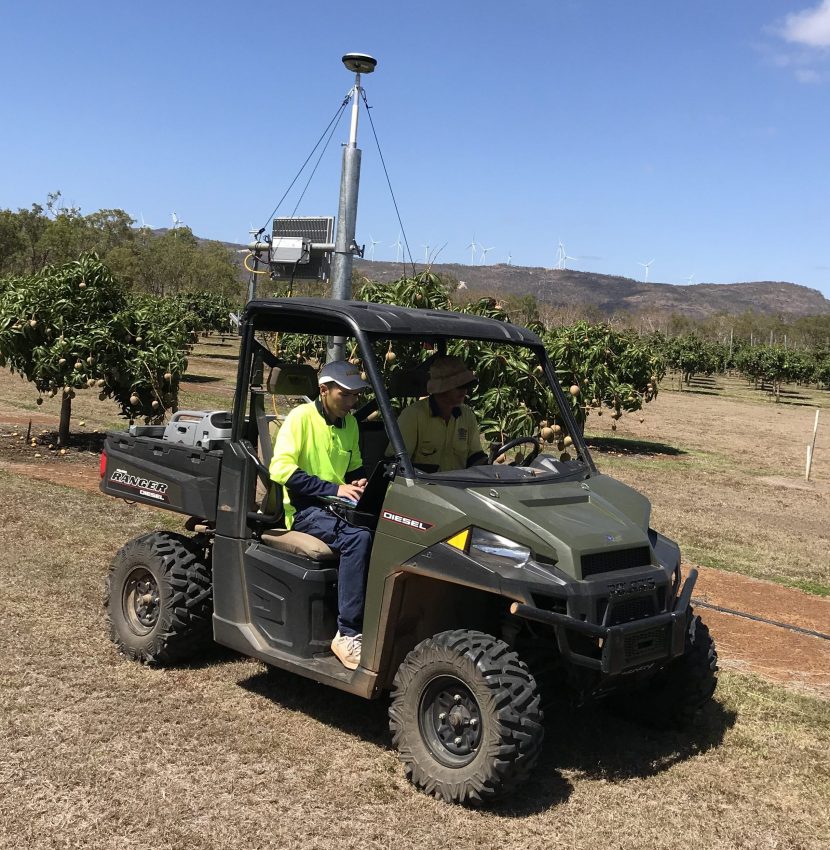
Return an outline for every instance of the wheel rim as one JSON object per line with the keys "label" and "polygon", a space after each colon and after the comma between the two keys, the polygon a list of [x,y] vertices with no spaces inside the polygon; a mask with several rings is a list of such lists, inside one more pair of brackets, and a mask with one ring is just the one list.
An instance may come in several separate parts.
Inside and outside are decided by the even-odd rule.
{"label": "wheel rim", "polygon": [[129,574],[124,584],[122,596],[122,609],[125,619],[132,631],[140,635],[145,635],[152,631],[158,621],[160,609],[160,598],[158,584],[150,571],[143,567],[137,567]]}
{"label": "wheel rim", "polygon": [[441,676],[430,681],[423,690],[419,705],[418,717],[421,734],[429,749],[438,761],[450,767],[462,767],[473,761],[477,755],[482,737],[482,714],[478,703],[471,691],[460,679],[450,676]]}

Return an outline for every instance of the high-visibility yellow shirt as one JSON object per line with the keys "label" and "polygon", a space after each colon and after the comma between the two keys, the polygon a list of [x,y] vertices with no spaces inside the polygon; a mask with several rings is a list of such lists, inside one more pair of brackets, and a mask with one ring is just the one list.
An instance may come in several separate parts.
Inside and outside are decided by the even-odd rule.
{"label": "high-visibility yellow shirt", "polygon": [[474,413],[470,407],[463,404],[453,409],[449,422],[445,422],[430,396],[412,404],[403,410],[397,419],[404,443],[414,465],[428,471],[447,471],[466,468],[472,462],[484,455],[481,442],[479,427]]}
{"label": "high-visibility yellow shirt", "polygon": [[332,424],[327,421],[320,400],[300,405],[289,412],[277,433],[274,446],[274,452],[269,471],[272,479],[283,486],[283,501],[286,527],[291,528],[295,511],[284,483],[299,469],[308,474],[338,486],[345,483],[345,476],[363,465],[359,447],[358,424],[353,415],[349,414]]}

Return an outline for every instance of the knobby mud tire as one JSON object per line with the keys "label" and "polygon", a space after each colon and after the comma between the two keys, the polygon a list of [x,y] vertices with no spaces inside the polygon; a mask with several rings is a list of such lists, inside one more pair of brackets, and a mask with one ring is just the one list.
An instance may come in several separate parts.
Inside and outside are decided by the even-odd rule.
{"label": "knobby mud tire", "polygon": [[686,634],[684,654],[674,660],[659,672],[645,685],[636,691],[614,695],[610,701],[615,711],[628,719],[661,728],[683,728],[689,725],[700,710],[711,698],[717,686],[718,658],[715,644],[705,623],[692,612]]}
{"label": "knobby mud tire", "polygon": [[[395,676],[389,714],[392,738],[409,780],[422,791],[444,801],[477,807],[510,793],[526,779],[539,757],[544,733],[540,700],[535,680],[519,657],[502,641],[479,631],[455,630],[441,633],[421,642],[406,656]],[[431,700],[439,701],[442,688],[445,694],[454,694],[460,710],[475,718],[481,729],[466,755],[458,756],[442,747],[439,734],[429,728],[440,716]]]}
{"label": "knobby mud tire", "polygon": [[112,562],[108,576],[105,604],[108,617],[111,638],[123,654],[132,659],[146,664],[169,665],[193,659],[212,644],[212,620],[213,606],[210,550],[204,539],[167,532],[154,532],[132,540],[119,550]]}

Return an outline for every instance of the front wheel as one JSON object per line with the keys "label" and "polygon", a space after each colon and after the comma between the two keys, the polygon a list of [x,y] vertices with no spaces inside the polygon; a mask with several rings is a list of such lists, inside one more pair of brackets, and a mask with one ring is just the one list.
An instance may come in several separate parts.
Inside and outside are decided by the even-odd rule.
{"label": "front wheel", "polygon": [[112,639],[121,651],[130,658],[146,663],[167,664],[184,661],[196,655],[212,642],[212,577],[206,547],[200,539],[166,532],[154,532],[131,541],[119,550],[112,563],[107,581],[106,606]]}
{"label": "front wheel", "polygon": [[396,674],[389,713],[392,738],[409,780],[421,790],[443,801],[477,806],[508,793],[525,780],[540,754],[543,734],[541,705],[535,680],[518,657],[504,642],[479,631],[458,630],[441,633],[420,643],[407,655]]}

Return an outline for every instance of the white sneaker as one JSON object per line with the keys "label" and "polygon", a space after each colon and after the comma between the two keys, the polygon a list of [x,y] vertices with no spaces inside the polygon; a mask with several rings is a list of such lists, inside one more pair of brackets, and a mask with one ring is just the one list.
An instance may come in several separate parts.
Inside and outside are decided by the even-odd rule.
{"label": "white sneaker", "polygon": [[341,635],[339,630],[332,641],[331,646],[332,651],[335,655],[346,668],[350,670],[356,669],[360,663],[362,644],[362,633],[354,636]]}

